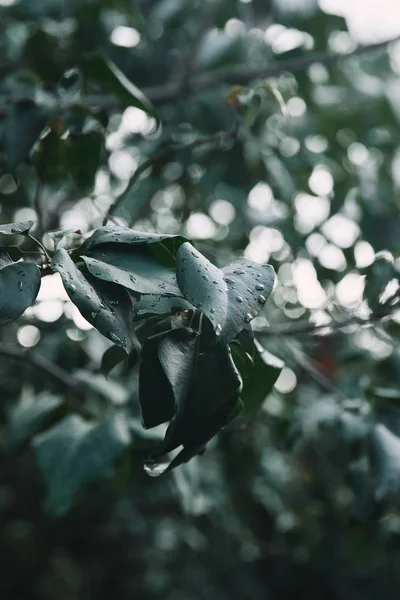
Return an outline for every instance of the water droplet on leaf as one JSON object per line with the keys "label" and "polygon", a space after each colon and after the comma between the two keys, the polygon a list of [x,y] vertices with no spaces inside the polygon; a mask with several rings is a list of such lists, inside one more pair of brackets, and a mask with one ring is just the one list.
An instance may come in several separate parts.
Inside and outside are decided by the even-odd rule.
{"label": "water droplet on leaf", "polygon": [[236,296],[235,298],[237,302],[241,303],[243,302],[243,298],[240,296]]}
{"label": "water droplet on leaf", "polygon": [[256,283],[255,289],[259,291],[261,291],[265,289],[265,286],[263,284],[259,283],[257,285]]}
{"label": "water droplet on leaf", "polygon": [[249,323],[252,319],[253,318],[251,314],[249,313],[247,313],[244,318],[246,323]]}

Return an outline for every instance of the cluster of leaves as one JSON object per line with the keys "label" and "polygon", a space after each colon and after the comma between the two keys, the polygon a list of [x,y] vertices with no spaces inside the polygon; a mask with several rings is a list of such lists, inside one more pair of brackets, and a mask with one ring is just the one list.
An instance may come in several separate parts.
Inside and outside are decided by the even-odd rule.
{"label": "cluster of leaves", "polygon": [[[51,262],[51,270],[60,274],[67,293],[86,320],[114,344],[103,355],[102,368],[106,375],[121,361],[128,370],[139,364],[139,396],[144,428],[151,428],[169,422],[164,440],[148,449],[147,471],[154,476],[187,461],[203,450],[207,442],[240,413],[254,416],[274,384],[283,366],[280,361],[255,344],[250,323],[263,307],[274,285],[274,269],[269,265],[260,265],[246,259],[239,259],[220,270],[182,237],[143,233],[117,226],[107,226],[97,230],[77,248],[70,252],[58,246],[63,236],[62,232],[51,233],[55,247]],[[128,438],[127,426],[113,420],[99,425],[88,424],[79,416],[70,416],[35,440],[39,463],[50,484],[50,505],[63,512],[72,498],[75,487],[101,474],[108,475],[110,467],[125,449]],[[40,275],[37,265],[29,262],[12,263],[9,258],[0,272],[7,290],[0,311],[4,323],[13,320],[34,302],[39,289]],[[73,482],[63,472],[70,467],[78,445],[83,454],[80,471],[74,473]],[[92,447],[103,435],[106,457],[99,455],[93,463],[91,451],[85,454],[82,445]],[[28,233],[32,222],[3,226],[1,232]],[[179,448],[180,452],[170,461],[168,455]],[[63,456],[64,470],[59,464],[58,455]],[[56,407],[46,405],[45,412]]]}

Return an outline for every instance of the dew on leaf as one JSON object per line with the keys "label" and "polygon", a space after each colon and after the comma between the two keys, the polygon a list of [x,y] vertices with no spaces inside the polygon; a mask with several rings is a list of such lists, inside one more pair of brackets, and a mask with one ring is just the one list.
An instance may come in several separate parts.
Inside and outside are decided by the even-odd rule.
{"label": "dew on leaf", "polygon": [[257,291],[261,291],[265,289],[265,286],[263,284],[259,283],[257,284],[256,284],[255,288]]}
{"label": "dew on leaf", "polygon": [[235,280],[229,277],[225,277],[223,278],[226,283],[231,284],[235,283]]}
{"label": "dew on leaf", "polygon": [[222,328],[220,324],[217,324],[215,328],[216,335],[219,336],[221,334],[222,330]]}
{"label": "dew on leaf", "polygon": [[120,345],[123,345],[123,340],[116,334],[112,331],[110,331],[109,334],[110,339],[116,343]]}
{"label": "dew on leaf", "polygon": [[237,269],[233,271],[234,274],[241,275],[245,274],[245,271],[242,269]]}
{"label": "dew on leaf", "polygon": [[261,304],[265,304],[266,300],[266,299],[263,295],[259,295],[257,299],[258,303]]}
{"label": "dew on leaf", "polygon": [[18,287],[21,292],[23,289],[23,282],[21,281],[18,282]]}
{"label": "dew on leaf", "polygon": [[242,297],[238,295],[238,296],[235,297],[235,300],[240,303],[244,302],[243,301],[243,298]]}
{"label": "dew on leaf", "polygon": [[246,323],[249,323],[252,319],[253,318],[251,314],[250,313],[246,313],[244,319]]}

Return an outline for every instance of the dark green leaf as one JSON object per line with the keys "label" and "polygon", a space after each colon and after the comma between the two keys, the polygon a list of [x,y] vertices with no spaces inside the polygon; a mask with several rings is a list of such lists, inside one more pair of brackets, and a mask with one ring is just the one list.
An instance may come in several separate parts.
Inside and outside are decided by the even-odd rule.
{"label": "dark green leaf", "polygon": [[93,131],[88,133],[80,134],[69,137],[65,142],[65,147],[66,167],[75,183],[80,190],[84,192],[91,191],[94,185],[95,177],[99,165],[101,150],[103,145],[104,135],[99,132]]}
{"label": "dark green leaf", "polygon": [[115,226],[105,226],[95,230],[93,234],[84,242],[79,250],[80,254],[85,254],[90,250],[99,246],[105,245],[109,246],[113,244],[122,244],[138,246],[149,244],[154,257],[160,262],[166,266],[174,268],[176,254],[180,246],[187,240],[181,236],[158,234],[138,231],[123,227]]}
{"label": "dark green leaf", "polygon": [[84,57],[81,62],[81,66],[84,74],[90,80],[100,84],[104,90],[114,94],[123,105],[128,106],[134,106],[142,110],[154,118],[157,118],[154,109],[149,101],[145,96],[126,76],[113,61],[99,54],[92,54]]}
{"label": "dark green leaf", "polygon": [[158,334],[147,339],[143,346],[139,378],[139,396],[142,413],[142,420],[145,428],[149,428],[154,427],[171,420],[175,412],[175,401],[172,389],[164,371],[158,356],[158,345],[159,339],[163,334]]}
{"label": "dark green leaf", "polygon": [[242,348],[232,345],[232,353],[237,367],[243,379],[243,389],[241,395],[241,399],[244,405],[243,416],[250,418],[256,416],[262,406],[264,401],[273,388],[284,366],[284,362],[261,347],[256,340],[254,349],[253,360]]}
{"label": "dark green leaf", "polygon": [[46,118],[42,109],[37,106],[31,101],[25,100],[13,105],[12,109],[8,115],[4,124],[3,137],[3,141],[5,153],[5,159],[9,169],[14,172],[18,165],[26,160],[32,147],[38,138],[46,123]]}
{"label": "dark green leaf", "polygon": [[57,516],[65,514],[71,506],[78,492],[87,484],[97,480],[109,478],[113,475],[116,462],[120,459],[131,441],[128,428],[124,418],[119,415],[112,415],[95,424],[86,422],[80,416],[74,415],[64,419],[54,427],[42,434],[35,437],[33,442],[37,463],[46,481],[48,490],[46,505],[48,511]]}
{"label": "dark green leaf", "polygon": [[23,314],[26,309],[34,303],[40,288],[41,278],[39,269],[36,264],[27,262],[20,262],[11,264],[0,269],[0,325],[4,325],[13,321]]}
{"label": "dark green leaf", "polygon": [[142,294],[149,294],[169,296],[180,296],[182,295],[177,285],[176,280],[175,273],[162,265],[149,254],[140,254],[127,251],[107,250],[91,251],[90,256],[82,256],[83,259],[88,269],[92,275],[105,281],[117,283],[127,288]]}
{"label": "dark green leaf", "polygon": [[13,223],[8,224],[0,225],[0,233],[3,234],[8,235],[23,234],[21,235],[27,234],[32,227],[36,221],[27,221],[23,222]]}
{"label": "dark green leaf", "polygon": [[73,303],[77,306],[84,317],[101,333],[123,349],[129,354],[137,344],[136,336],[133,329],[133,323],[134,313],[131,296],[125,289],[117,285],[111,285],[87,275],[85,276],[77,267],[64,249],[60,249],[54,254],[52,268],[60,273],[66,290]]}
{"label": "dark green leaf", "polygon": [[212,347],[205,353],[199,355],[194,379],[188,393],[186,400],[179,405],[177,413],[170,425],[163,443],[157,451],[158,456],[169,452],[182,445],[190,452],[196,453],[231,420],[231,412],[236,403],[242,388],[242,380],[232,358],[230,350],[227,346],[216,345]]}
{"label": "dark green leaf", "polygon": [[6,250],[7,249],[0,249],[0,269],[13,263],[13,262],[10,256]]}
{"label": "dark green leaf", "polygon": [[63,403],[63,398],[45,393],[38,397],[33,394],[26,398],[24,398],[14,407],[10,416],[10,420],[8,434],[9,443],[13,446],[20,443],[36,432],[53,417],[54,413],[60,408]]}
{"label": "dark green leaf", "polygon": [[184,243],[177,252],[177,278],[178,284],[185,298],[204,313],[212,323],[221,343],[229,342],[238,335],[257,314],[261,310],[273,288],[275,275],[271,265],[260,265],[246,259],[240,259],[222,269],[218,269],[211,263],[189,243]]}
{"label": "dark green leaf", "polygon": [[197,363],[199,348],[199,337],[193,330],[182,327],[181,328],[173,329],[165,334],[162,334],[158,343],[158,357],[172,389],[175,400],[175,407],[179,407],[185,401],[194,376]]}
{"label": "dark green leaf", "polygon": [[81,233],[79,230],[71,229],[61,229],[59,230],[47,232],[47,235],[52,239],[54,244],[54,248],[57,249],[58,245],[62,239],[64,239],[66,236],[74,234],[81,235]]}
{"label": "dark green leaf", "polygon": [[383,424],[376,424],[372,433],[372,447],[376,460],[377,482],[375,492],[376,500],[385,504],[389,508],[399,505],[400,495],[400,438],[394,434]]}
{"label": "dark green leaf", "polygon": [[107,377],[112,370],[120,363],[124,363],[124,371],[133,368],[139,358],[141,346],[138,340],[134,348],[128,356],[123,349],[118,346],[112,346],[105,351],[102,358],[101,369],[102,374]]}
{"label": "dark green leaf", "polygon": [[155,315],[165,314],[170,312],[174,313],[192,309],[192,305],[183,298],[175,297],[167,297],[159,295],[150,294],[146,294],[141,296],[139,303],[138,311],[136,319],[139,319]]}

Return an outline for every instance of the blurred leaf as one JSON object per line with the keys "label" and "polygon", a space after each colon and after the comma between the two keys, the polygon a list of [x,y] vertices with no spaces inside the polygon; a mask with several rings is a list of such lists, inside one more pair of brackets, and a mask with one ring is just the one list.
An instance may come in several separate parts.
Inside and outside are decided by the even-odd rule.
{"label": "blurred leaf", "polygon": [[386,509],[391,508],[398,505],[400,499],[399,495],[400,491],[400,438],[391,432],[385,425],[378,423],[374,428],[372,434],[372,447],[376,460],[377,482],[375,492],[375,496],[378,501],[385,504]]}
{"label": "blurred leaf", "polygon": [[25,440],[52,420],[54,415],[63,404],[63,398],[45,393],[37,397],[33,393],[27,397],[23,397],[19,403],[12,409],[8,430],[8,441],[11,446],[15,446]]}
{"label": "blurred leaf", "polygon": [[25,262],[11,264],[0,269],[0,325],[4,325],[13,321],[22,315],[27,308],[33,304],[38,294],[41,282],[41,278],[39,268],[35,263]]}
{"label": "blurred leaf", "polygon": [[189,243],[184,243],[177,252],[177,278],[178,284],[185,298],[204,313],[212,323],[221,343],[229,342],[239,334],[261,310],[273,288],[275,276],[273,268],[269,265],[260,265],[247,259],[239,259],[220,270],[211,263]]}
{"label": "blurred leaf", "polygon": [[46,123],[46,117],[43,110],[30,100],[25,100],[15,104],[13,106],[6,118],[3,128],[3,144],[5,155],[5,161],[9,169],[14,172],[18,165],[26,160],[32,147],[38,138]]}
{"label": "blurred leaf", "polygon": [[46,232],[49,237],[53,240],[54,245],[54,249],[56,250],[61,240],[62,240],[67,236],[73,234],[81,235],[81,231],[80,230],[72,229],[61,229],[59,230]]}
{"label": "blurred leaf", "polygon": [[55,516],[61,516],[69,510],[76,497],[77,493],[88,483],[101,479],[108,479],[112,477],[116,464],[122,457],[130,442],[129,430],[123,417],[117,414],[111,414],[98,423],[88,423],[79,416],[75,415],[67,417],[51,429],[42,434],[35,437],[33,441],[37,464],[43,475],[48,489],[46,504],[47,511]]}
{"label": "blurred leaf", "polygon": [[125,106],[135,106],[157,120],[154,109],[149,101],[145,96],[126,76],[113,61],[99,54],[87,55],[81,59],[81,67],[83,72],[87,79],[101,85],[103,89],[112,93]]}
{"label": "blurred leaf", "polygon": [[128,354],[139,345],[133,327],[134,309],[131,297],[127,291],[118,285],[112,285],[83,274],[77,267],[64,249],[58,249],[53,256],[52,269],[60,273],[65,288],[73,303],[77,306],[84,317],[101,333],[117,345],[123,348]]}
{"label": "blurred leaf", "polygon": [[77,186],[83,192],[90,192],[93,188],[96,174],[99,164],[101,151],[104,141],[104,135],[100,132],[92,132],[71,136],[65,141],[65,145],[66,167]]}

